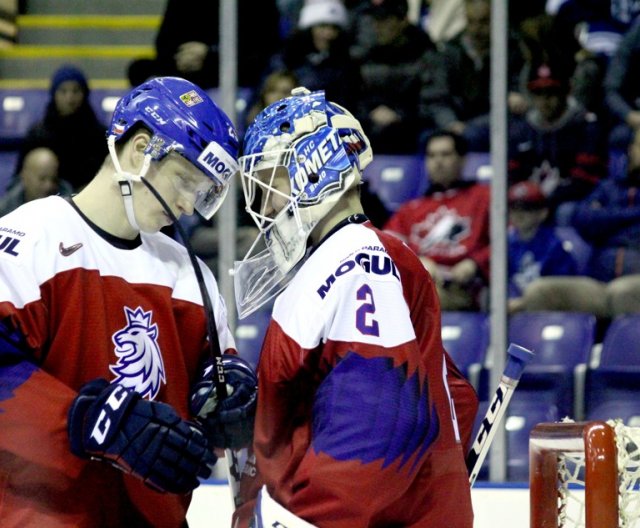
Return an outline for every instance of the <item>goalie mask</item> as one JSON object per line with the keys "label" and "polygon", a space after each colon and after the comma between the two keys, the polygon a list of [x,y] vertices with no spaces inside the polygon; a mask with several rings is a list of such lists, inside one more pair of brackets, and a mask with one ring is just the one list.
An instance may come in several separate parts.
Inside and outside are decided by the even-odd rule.
{"label": "goalie mask", "polygon": [[[240,164],[240,173],[247,210],[254,220],[261,233],[243,261],[236,263],[234,275],[237,308],[241,318],[256,310],[283,289],[294,274],[293,269],[305,256],[308,239],[315,227],[334,207],[347,191],[359,185],[363,170],[372,158],[371,148],[359,122],[343,107],[325,100],[324,91],[312,92],[304,88],[295,88],[291,96],[274,103],[261,112],[246,132]],[[266,249],[257,251],[260,241],[264,242]],[[273,204],[279,204],[276,211]]]}
{"label": "goalie mask", "polygon": [[[210,183],[197,190],[194,209],[205,218],[211,218],[222,202],[228,191],[230,178],[237,172],[238,139],[234,126],[228,117],[210,98],[203,90],[187,80],[175,77],[159,77],[146,82],[133,89],[119,101],[114,111],[108,134],[109,151],[116,170],[116,177],[120,184],[130,222],[136,227],[131,201],[127,199],[127,191],[130,197],[131,181],[139,181],[145,176],[151,161],[159,161],[171,152],[176,152],[188,160],[209,178]],[[144,164],[139,174],[133,174],[122,171],[115,149],[115,143],[138,125],[142,125],[151,132],[152,137],[146,148]]]}

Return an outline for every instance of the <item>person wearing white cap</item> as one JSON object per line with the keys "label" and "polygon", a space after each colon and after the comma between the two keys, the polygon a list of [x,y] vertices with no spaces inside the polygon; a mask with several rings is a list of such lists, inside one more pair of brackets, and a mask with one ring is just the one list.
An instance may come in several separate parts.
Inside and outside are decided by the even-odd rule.
{"label": "person wearing white cap", "polygon": [[339,0],[307,0],[301,10],[298,26],[299,29],[307,29],[317,25],[332,25],[346,30],[348,23],[348,18],[347,11],[343,3]]}
{"label": "person wearing white cap", "polygon": [[303,85],[312,90],[324,90],[331,99],[346,106],[355,104],[359,81],[358,66],[350,58],[349,16],[346,8],[341,0],[307,0],[301,9],[296,30],[292,32],[285,42],[282,53],[274,61],[274,69],[286,69],[292,71]]}

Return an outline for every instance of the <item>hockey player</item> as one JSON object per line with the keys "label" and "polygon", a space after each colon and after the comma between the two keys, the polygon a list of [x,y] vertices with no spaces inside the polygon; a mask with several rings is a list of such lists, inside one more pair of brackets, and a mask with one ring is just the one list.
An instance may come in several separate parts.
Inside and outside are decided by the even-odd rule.
{"label": "hockey player", "polygon": [[[454,367],[441,345],[440,310],[433,280],[412,251],[398,239],[374,228],[362,213],[358,189],[364,168],[373,159],[369,143],[358,121],[346,109],[325,100],[324,93],[295,88],[292,96],[274,103],[257,116],[244,138],[240,172],[248,209],[261,231],[262,250],[254,249],[235,268],[236,299],[241,316],[253,312],[278,293],[258,365],[259,385],[254,441],[241,484],[242,505],[235,511],[236,526],[247,527],[253,517],[256,526],[343,528],[388,526],[472,528],[473,515],[463,446],[469,439],[478,401],[474,391]],[[461,412],[458,425],[451,396]]]}
{"label": "hockey player", "polygon": [[[227,326],[225,307],[211,272],[194,258],[194,267],[184,247],[159,231],[182,215],[196,211],[209,218],[224,199],[230,178],[237,172],[237,136],[229,119],[196,85],[179,78],[156,78],[132,90],[118,102],[108,133],[109,155],[92,181],[79,194],[67,199],[57,196],[32,201],[0,219],[0,520],[2,528],[31,526],[62,527],[184,527],[191,492],[216,462],[214,447],[233,447],[249,441],[257,380],[248,365],[234,354],[235,344]],[[230,396],[217,406],[208,344],[218,334]],[[208,332],[207,304],[211,304],[216,326]],[[238,435],[231,438],[223,424],[231,424]]]}

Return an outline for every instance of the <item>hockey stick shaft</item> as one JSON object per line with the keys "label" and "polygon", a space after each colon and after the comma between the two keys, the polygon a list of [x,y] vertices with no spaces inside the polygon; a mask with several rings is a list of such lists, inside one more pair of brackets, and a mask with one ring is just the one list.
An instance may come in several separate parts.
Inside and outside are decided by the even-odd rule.
{"label": "hockey stick shaft", "polygon": [[[214,383],[219,402],[228,397],[228,393],[225,374],[222,359],[222,354],[214,311],[201,269],[187,235],[184,229],[162,197],[152,185],[147,182],[145,178],[140,179],[161,204],[173,222],[187,251],[189,259],[194,271],[202,299],[205,316],[208,339],[209,352],[215,368]],[[239,459],[237,453],[230,449],[225,449],[226,472],[230,489],[233,508],[237,506],[239,498],[239,487],[241,475]]]}
{"label": "hockey stick shaft", "polygon": [[469,483],[473,486],[499,426],[521,377],[523,370],[533,357],[532,352],[518,345],[510,344],[507,353],[507,361],[498,386],[480,426],[466,460],[467,467],[469,471]]}

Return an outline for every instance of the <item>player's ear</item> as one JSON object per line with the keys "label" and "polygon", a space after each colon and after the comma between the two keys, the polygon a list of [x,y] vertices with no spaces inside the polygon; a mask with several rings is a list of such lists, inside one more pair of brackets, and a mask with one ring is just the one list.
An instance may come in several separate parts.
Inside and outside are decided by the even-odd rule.
{"label": "player's ear", "polygon": [[142,166],[146,147],[149,143],[150,139],[149,133],[145,130],[141,129],[133,134],[128,143],[128,160],[135,174]]}

